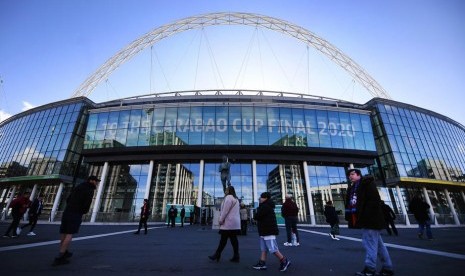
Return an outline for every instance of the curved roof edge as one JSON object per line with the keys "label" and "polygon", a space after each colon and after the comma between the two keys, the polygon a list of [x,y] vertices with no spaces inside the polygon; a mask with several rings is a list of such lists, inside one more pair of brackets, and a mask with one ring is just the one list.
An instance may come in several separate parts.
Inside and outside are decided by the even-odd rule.
{"label": "curved roof edge", "polygon": [[133,104],[147,104],[165,102],[184,101],[200,101],[205,100],[205,102],[225,101],[234,102],[247,102],[245,99],[258,102],[281,103],[290,103],[301,104],[311,102],[325,104],[329,104],[336,107],[346,107],[363,109],[365,105],[328,97],[312,95],[281,91],[257,90],[236,89],[218,89],[214,90],[192,90],[172,92],[158,93],[148,94],[117,99],[95,104],[95,108],[100,108],[120,106],[125,106]]}
{"label": "curved roof edge", "polygon": [[59,106],[66,104],[80,102],[84,102],[92,106],[95,106],[95,103],[91,100],[86,97],[77,97],[73,98],[70,98],[46,104],[36,107],[27,110],[16,114],[10,117],[5,120],[0,122],[0,127],[10,122],[20,118],[36,112]]}
{"label": "curved roof edge", "polygon": [[457,126],[465,131],[465,126],[458,122],[446,116],[436,112],[420,107],[414,105],[401,102],[392,100],[391,99],[379,98],[378,97],[372,99],[365,104],[368,107],[370,107],[377,103],[384,103],[394,105],[396,106],[418,111],[435,117],[448,122]]}

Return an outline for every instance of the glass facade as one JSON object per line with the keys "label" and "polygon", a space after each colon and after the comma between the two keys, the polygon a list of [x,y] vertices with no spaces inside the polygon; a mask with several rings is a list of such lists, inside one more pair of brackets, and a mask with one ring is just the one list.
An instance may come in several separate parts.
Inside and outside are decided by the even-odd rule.
{"label": "glass facade", "polygon": [[298,108],[243,106],[202,106],[162,107],[158,104],[156,108],[149,107],[119,110],[104,112],[95,111],[90,114],[85,137],[85,149],[145,146],[176,145],[254,145],[311,147],[365,150],[376,151],[369,114],[355,110],[348,112]]}
{"label": "glass facade", "polygon": [[[67,100],[36,108],[17,115],[0,124],[0,201],[3,218],[8,215],[7,205],[15,195],[24,191],[34,191],[45,196],[44,213],[52,220],[59,219],[72,187],[88,175],[106,176],[102,183],[102,193],[98,199],[96,192],[91,208],[84,220],[108,222],[138,222],[143,199],[148,198],[151,209],[151,221],[165,221],[167,208],[171,205],[184,205],[195,213],[195,223],[211,223],[215,209],[224,197],[219,168],[221,156],[231,154],[231,181],[241,202],[251,209],[257,207],[259,194],[268,190],[278,207],[284,201],[286,194],[291,194],[299,207],[299,222],[326,224],[323,212],[325,202],[332,200],[342,219],[348,180],[346,174],[348,166],[360,167],[363,174],[374,173],[381,198],[396,212],[398,223],[415,222],[407,204],[416,195],[430,202],[435,224],[465,223],[465,176],[465,130],[463,126],[441,115],[423,109],[384,99],[374,99],[362,106],[350,103],[302,99],[279,99],[264,97],[226,97],[221,100],[200,96],[186,100],[174,97],[101,103],[98,107],[85,98]],[[96,205],[97,214],[91,213]]]}
{"label": "glass facade", "polygon": [[[70,182],[75,175],[84,175],[85,173],[79,165],[83,147],[85,126],[87,119],[87,109],[90,103],[86,100],[74,99],[56,103],[26,111],[0,124],[0,208],[5,216],[7,213],[6,207],[10,199],[25,191],[31,191],[36,187],[36,194],[43,195],[44,205],[43,212],[44,216],[49,216],[58,192],[58,184],[64,177]],[[63,190],[63,194],[71,188],[71,183],[68,183]],[[17,185],[17,181],[23,181],[22,185]],[[36,186],[37,182],[43,183]]]}
{"label": "glass facade", "polygon": [[47,175],[59,174],[72,176],[79,160],[83,141],[83,131],[86,118],[82,116],[85,106],[83,102],[65,103],[60,105],[34,112],[31,112],[15,120],[9,121],[0,125],[0,178],[20,176]]}
{"label": "glass facade", "polygon": [[426,113],[385,103],[379,103],[374,106],[373,126],[381,165],[387,178],[400,177],[410,177],[436,179],[450,181],[465,182],[465,130],[457,125]]}

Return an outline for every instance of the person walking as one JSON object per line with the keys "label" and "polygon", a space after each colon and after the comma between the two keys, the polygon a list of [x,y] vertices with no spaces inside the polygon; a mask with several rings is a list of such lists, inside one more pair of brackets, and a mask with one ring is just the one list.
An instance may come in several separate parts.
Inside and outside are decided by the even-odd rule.
{"label": "person walking", "polygon": [[67,203],[63,213],[60,228],[60,240],[59,253],[52,265],[61,265],[70,263],[69,259],[73,254],[68,251],[70,245],[72,241],[73,234],[79,233],[78,232],[82,222],[82,216],[88,212],[91,204],[96,187],[101,180],[95,176],[90,176],[86,181],[74,187],[67,199]]}
{"label": "person walking", "polygon": [[[396,237],[397,235],[398,237],[398,232],[396,228],[394,220],[396,219],[396,216],[392,208],[383,201],[381,201],[381,204],[383,209],[383,213],[385,221],[386,226],[386,230],[391,237],[392,233],[394,233]],[[392,232],[391,230],[392,227]]]}
{"label": "person walking", "polygon": [[140,218],[139,223],[138,230],[133,234],[139,234],[142,227],[143,226],[144,226],[145,233],[144,231],[145,236],[147,233],[147,221],[149,217],[150,213],[150,210],[148,204],[148,199],[144,199],[143,205],[141,208]]}
{"label": "person walking", "polygon": [[393,265],[389,254],[380,234],[381,230],[385,228],[385,223],[383,213],[380,202],[381,200],[372,176],[367,176],[362,178],[360,169],[350,169],[348,172],[351,184],[348,188],[346,198],[346,209],[345,218],[348,222],[348,228],[362,228],[362,243],[366,250],[365,261],[365,268],[360,272],[358,272],[354,275],[362,275],[369,276],[376,275],[376,271],[378,256],[382,264],[382,268],[378,275],[393,275]]}
{"label": "person walking", "polygon": [[340,234],[339,233],[339,219],[336,211],[334,206],[333,205],[331,200],[328,200],[324,208],[324,213],[326,220],[330,225],[331,228],[330,233],[330,237],[334,240],[341,240],[335,236]]}
{"label": "person walking", "polygon": [[280,263],[279,271],[286,271],[291,263],[289,259],[280,252],[276,240],[276,236],[279,235],[279,231],[276,218],[275,210],[275,203],[272,201],[270,192],[265,192],[261,194],[259,201],[259,206],[255,215],[254,218],[257,222],[257,227],[260,238],[260,244],[261,254],[258,263],[252,267],[257,270],[266,270],[267,268],[266,264],[267,252],[274,254]]}
{"label": "person walking", "polygon": [[240,210],[241,228],[241,235],[247,235],[247,231],[248,217],[248,210],[243,202],[242,204],[241,202]]}
{"label": "person walking", "polygon": [[[19,236],[20,231],[20,227],[18,230],[18,227],[20,223],[21,218],[22,218],[29,207],[30,206],[30,202],[29,198],[30,194],[29,192],[24,192],[23,194],[19,196],[11,202],[10,207],[12,209],[11,213],[12,219],[12,221],[8,228],[3,236],[5,238],[11,238],[9,237],[15,238]],[[10,236],[10,232],[13,234]]]}
{"label": "person walking", "polygon": [[229,239],[233,248],[233,257],[229,260],[232,262],[239,262],[240,258],[239,253],[239,244],[237,236],[240,232],[241,226],[240,222],[239,203],[235,190],[233,186],[228,186],[225,190],[225,196],[221,206],[220,215],[219,220],[220,228],[219,232],[221,236],[219,244],[214,254],[207,257],[210,259],[219,262],[221,254],[227,243],[228,238]]}
{"label": "person walking", "polygon": [[28,226],[30,226],[29,232],[28,232],[27,236],[34,236],[36,235],[33,231],[37,223],[38,219],[41,214],[43,207],[43,198],[40,194],[34,200],[31,205],[29,209],[28,215],[29,223],[22,226],[21,227],[22,230]]}
{"label": "person walking", "polygon": [[421,240],[423,237],[425,227],[428,240],[433,240],[433,237],[431,229],[431,222],[430,217],[428,213],[430,208],[430,205],[422,200],[419,196],[415,196],[412,200],[409,206],[410,211],[414,214],[415,219],[416,219],[419,226],[418,227],[418,236]]}
{"label": "person walking", "polygon": [[185,226],[184,225],[185,213],[185,209],[183,204],[180,212],[181,223],[181,227]]}
{"label": "person walking", "polygon": [[168,226],[169,228],[170,224],[173,229],[175,226],[175,222],[177,215],[177,210],[172,204],[170,208],[168,211],[169,222]]}
{"label": "person walking", "polygon": [[[287,236],[287,242],[284,243],[284,246],[299,246],[300,242],[299,235],[297,229],[298,215],[299,209],[296,203],[292,200],[292,196],[288,193],[285,198],[285,202],[283,204],[281,208],[281,214],[285,221],[285,224]],[[292,234],[294,233],[296,237],[296,243],[292,244]]]}
{"label": "person walking", "polygon": [[190,209],[189,218],[189,223],[191,226],[194,222],[194,215],[195,217],[194,209]]}

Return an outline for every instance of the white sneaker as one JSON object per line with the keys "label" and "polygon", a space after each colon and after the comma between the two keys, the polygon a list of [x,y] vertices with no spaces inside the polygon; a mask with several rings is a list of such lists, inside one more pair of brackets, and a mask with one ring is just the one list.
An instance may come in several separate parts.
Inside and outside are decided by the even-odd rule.
{"label": "white sneaker", "polygon": [[29,236],[34,236],[37,235],[33,232],[30,232],[26,235]]}
{"label": "white sneaker", "polygon": [[20,235],[20,234],[22,230],[20,227],[17,227],[16,231],[16,235]]}
{"label": "white sneaker", "polygon": [[300,246],[300,243],[296,242],[296,243],[291,244],[294,246]]}
{"label": "white sneaker", "polygon": [[285,242],[284,245],[285,246],[293,246],[292,243]]}

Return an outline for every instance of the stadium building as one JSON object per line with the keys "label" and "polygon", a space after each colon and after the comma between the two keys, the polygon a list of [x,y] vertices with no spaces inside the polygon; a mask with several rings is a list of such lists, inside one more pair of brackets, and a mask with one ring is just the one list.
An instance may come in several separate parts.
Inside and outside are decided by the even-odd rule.
{"label": "stadium building", "polygon": [[[382,198],[398,214],[397,223],[409,225],[415,222],[408,206],[413,196],[420,195],[432,206],[430,210],[435,224],[465,224],[465,127],[448,117],[422,108],[392,100],[379,91],[372,100],[362,104],[304,94],[269,91],[222,89],[171,92],[143,95],[96,103],[87,98],[86,93],[76,94],[71,98],[37,107],[15,115],[0,123],[0,207],[3,221],[9,217],[8,208],[13,198],[24,191],[31,191],[31,198],[39,194],[44,196],[44,218],[54,221],[59,219],[66,204],[66,199],[73,186],[85,180],[88,175],[98,175],[102,180],[96,191],[91,209],[85,220],[92,222],[131,222],[137,220],[144,197],[149,199],[151,210],[151,221],[165,221],[167,208],[171,205],[185,205],[196,214],[194,222],[207,223],[212,209],[224,195],[218,169],[224,155],[231,161],[231,182],[242,202],[252,208],[257,207],[259,194],[269,190],[277,203],[282,202],[286,194],[292,194],[300,209],[300,223],[325,224],[323,210],[325,202],[332,199],[337,210],[344,210],[344,200],[348,181],[346,171],[350,168],[360,168],[364,174],[374,174]],[[360,81],[376,91],[376,82],[354,69]],[[172,26],[192,28],[193,22],[180,21]],[[216,19],[233,20],[232,14],[216,14]],[[83,87],[92,89],[99,80],[91,79]],[[111,71],[115,63],[106,63],[101,70]],[[270,18],[247,14],[254,19],[268,20]],[[159,29],[146,36],[161,35]],[[344,60],[353,68],[360,69],[349,60]],[[336,51],[329,44],[324,49]],[[133,52],[137,45],[127,47]]]}

